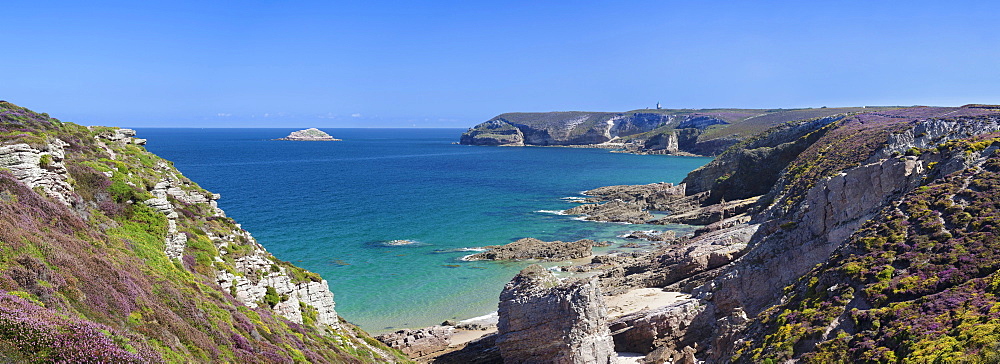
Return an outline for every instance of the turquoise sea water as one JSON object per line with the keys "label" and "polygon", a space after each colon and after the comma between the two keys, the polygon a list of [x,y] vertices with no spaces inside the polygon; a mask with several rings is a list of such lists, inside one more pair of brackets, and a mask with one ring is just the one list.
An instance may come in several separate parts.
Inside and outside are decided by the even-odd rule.
{"label": "turquoise sea water", "polygon": [[[147,149],[175,163],[179,170],[206,189],[222,195],[219,205],[274,255],[322,275],[331,285],[340,315],[371,332],[384,332],[393,328],[430,326],[449,318],[466,319],[495,311],[500,290],[527,262],[467,262],[460,259],[471,252],[461,249],[507,243],[523,237],[565,241],[587,238],[625,242],[616,235],[647,227],[582,221],[541,211],[562,210],[576,205],[560,198],[580,195],[580,191],[607,185],[679,181],[690,171],[708,162],[710,158],[628,155],[593,149],[524,147],[520,148],[453,145],[464,129],[327,129],[343,142],[298,142],[269,140],[287,135],[292,129],[139,129],[139,137],[148,139]],[[416,241],[413,245],[391,246],[385,243],[396,238]]]}

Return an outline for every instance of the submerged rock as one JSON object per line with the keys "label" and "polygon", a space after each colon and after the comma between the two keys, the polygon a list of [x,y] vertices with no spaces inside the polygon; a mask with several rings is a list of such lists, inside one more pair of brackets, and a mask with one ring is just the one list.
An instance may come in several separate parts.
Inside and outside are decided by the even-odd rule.
{"label": "submerged rock", "polygon": [[314,128],[305,129],[290,133],[287,137],[275,139],[276,140],[305,141],[341,141],[341,139],[337,139],[318,129]]}
{"label": "submerged rock", "polygon": [[611,334],[606,321],[607,310],[596,278],[568,280],[562,283],[549,271],[538,265],[531,265],[520,272],[504,289],[500,296],[498,333],[496,344],[505,363],[618,363]]}

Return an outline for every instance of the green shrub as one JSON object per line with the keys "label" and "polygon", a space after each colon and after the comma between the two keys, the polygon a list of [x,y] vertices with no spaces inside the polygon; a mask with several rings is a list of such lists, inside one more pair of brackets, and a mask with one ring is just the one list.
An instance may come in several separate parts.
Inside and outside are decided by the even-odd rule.
{"label": "green shrub", "polygon": [[281,302],[281,298],[277,293],[275,288],[271,286],[267,286],[265,295],[263,299],[266,304],[272,308],[280,302]]}
{"label": "green shrub", "polygon": [[42,154],[39,161],[39,166],[42,168],[47,168],[52,164],[53,160],[52,156],[49,154]]}

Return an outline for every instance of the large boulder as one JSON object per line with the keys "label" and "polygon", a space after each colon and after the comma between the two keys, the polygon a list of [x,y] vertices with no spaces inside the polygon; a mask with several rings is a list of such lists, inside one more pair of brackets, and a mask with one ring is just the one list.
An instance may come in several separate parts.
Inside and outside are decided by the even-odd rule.
{"label": "large boulder", "polygon": [[573,279],[561,282],[549,271],[538,265],[531,265],[523,270],[510,282],[506,285],[500,296],[497,346],[505,363],[531,363],[600,364],[617,363],[617,356],[614,350],[614,345],[606,320],[607,310],[596,278],[586,279]]}

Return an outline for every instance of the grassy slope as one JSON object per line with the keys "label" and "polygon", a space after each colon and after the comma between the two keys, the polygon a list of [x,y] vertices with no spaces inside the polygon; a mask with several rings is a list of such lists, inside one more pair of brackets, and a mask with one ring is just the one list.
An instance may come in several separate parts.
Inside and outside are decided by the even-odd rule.
{"label": "grassy slope", "polygon": [[[90,129],[58,120],[0,101],[0,144],[26,143],[39,147],[56,137],[68,143],[65,161],[76,196],[72,208],[43,196],[16,180],[8,170],[0,171],[0,358],[21,362],[73,361],[154,362],[375,362],[369,344],[390,351],[348,324],[343,327],[354,332],[334,331],[325,335],[312,326],[292,323],[272,312],[266,304],[254,309],[247,308],[213,282],[215,269],[231,269],[232,254],[222,262],[212,262],[219,253],[207,234],[236,229],[233,219],[212,217],[208,205],[175,203],[183,207],[178,221],[179,229],[190,236],[183,260],[171,261],[163,254],[167,222],[165,216],[138,202],[153,197],[148,192],[163,173],[177,173],[168,163],[133,144],[113,146],[115,158],[99,146],[95,135],[109,129]],[[294,275],[307,280],[312,273],[296,268]],[[250,246],[232,245],[233,255]],[[200,191],[196,184],[188,183],[184,187]],[[292,265],[275,260],[274,264]],[[111,178],[102,172],[114,172]]]}

